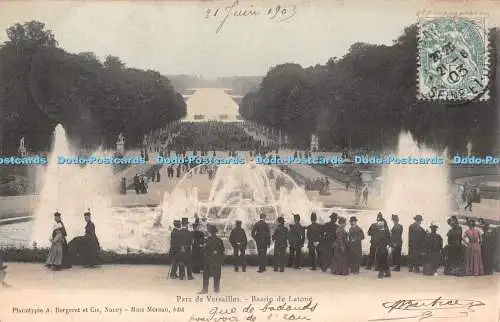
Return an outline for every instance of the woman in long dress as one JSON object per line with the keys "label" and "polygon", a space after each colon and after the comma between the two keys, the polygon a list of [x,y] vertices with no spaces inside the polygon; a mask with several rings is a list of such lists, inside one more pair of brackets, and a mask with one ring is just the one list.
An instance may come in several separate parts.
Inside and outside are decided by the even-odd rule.
{"label": "woman in long dress", "polygon": [[61,223],[57,223],[53,231],[51,241],[51,245],[47,259],[46,264],[49,268],[53,268],[54,270],[58,270],[62,269],[63,259],[63,244],[64,242],[63,227]]}
{"label": "woman in long dress", "polygon": [[348,275],[349,271],[348,262],[348,239],[347,234],[345,230],[346,223],[346,219],[344,217],[340,217],[338,222],[340,227],[336,230],[336,239],[334,243],[334,255],[332,265],[332,274],[337,275]]}
{"label": "woman in long dress", "polygon": [[475,276],[484,275],[484,270],[481,251],[481,239],[480,232],[476,228],[475,221],[471,219],[468,223],[469,228],[464,234],[463,242],[466,247],[465,258],[465,269],[466,275],[471,276]]}
{"label": "woman in long dress", "polygon": [[493,274],[494,270],[495,258],[494,260],[495,252],[495,237],[493,233],[488,224],[483,221],[481,227],[483,231],[481,244],[481,248],[482,254],[481,252],[483,262],[484,272],[485,275],[489,275]]}
{"label": "woman in long dress", "polygon": [[463,234],[462,229],[459,224],[456,216],[452,216],[448,221],[449,226],[450,224],[450,229],[447,234],[448,245],[446,247],[446,254],[445,275],[459,276],[463,276],[463,251],[462,238]]}
{"label": "woman in long dress", "polygon": [[426,258],[424,266],[423,275],[437,275],[437,271],[441,264],[441,257],[443,244],[443,240],[441,236],[437,232],[438,225],[433,221],[430,226],[431,232],[427,234],[426,239],[426,245],[425,258]]}
{"label": "woman in long dress", "polygon": [[93,267],[97,264],[98,260],[98,256],[100,248],[100,244],[97,236],[94,223],[91,220],[91,215],[90,211],[84,212],[84,218],[86,223],[85,230],[84,241],[85,239],[84,260],[84,266],[89,267]]}

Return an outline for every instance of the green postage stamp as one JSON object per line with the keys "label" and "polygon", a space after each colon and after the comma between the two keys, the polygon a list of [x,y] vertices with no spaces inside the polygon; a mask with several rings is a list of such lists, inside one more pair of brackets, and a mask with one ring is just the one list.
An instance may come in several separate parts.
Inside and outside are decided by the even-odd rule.
{"label": "green postage stamp", "polygon": [[465,102],[475,100],[483,100],[488,99],[489,68],[488,35],[485,16],[450,16],[420,16],[418,20],[419,29],[418,50],[417,98],[423,100],[431,100]]}

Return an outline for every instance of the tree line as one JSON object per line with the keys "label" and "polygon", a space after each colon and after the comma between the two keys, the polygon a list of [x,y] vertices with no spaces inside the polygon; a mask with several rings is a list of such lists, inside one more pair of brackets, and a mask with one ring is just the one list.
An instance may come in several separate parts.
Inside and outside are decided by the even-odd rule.
{"label": "tree line", "polygon": [[319,136],[320,146],[327,149],[364,147],[379,149],[396,146],[399,133],[403,130],[410,131],[418,142],[437,149],[448,148],[448,152],[465,152],[468,141],[472,142],[473,153],[486,154],[498,149],[499,125],[499,106],[496,79],[497,64],[500,42],[500,29],[490,29],[490,80],[489,89],[490,101],[476,101],[461,105],[416,101],[417,64],[417,27],[413,25],[405,29],[403,34],[390,46],[356,43],[351,46],[347,54],[342,58],[332,57],[326,64],[305,68],[297,64],[289,63],[276,66],[270,69],[257,90],[245,95],[240,106],[240,112],[244,118],[286,131],[297,145],[307,148],[313,133]]}
{"label": "tree line", "polygon": [[33,151],[45,150],[50,146],[53,129],[57,123],[61,123],[74,143],[80,147],[93,148],[101,145],[112,149],[119,133],[124,133],[129,147],[140,143],[144,134],[181,118],[186,114],[186,106],[182,95],[175,91],[168,78],[153,70],[141,70],[126,67],[119,57],[108,55],[102,63],[93,52],[71,54],[60,48],[52,31],[45,28],[44,22],[31,21],[23,24],[18,23],[7,29],[8,40],[0,46],[0,151],[11,153],[17,150],[20,136],[24,136],[29,149]]}

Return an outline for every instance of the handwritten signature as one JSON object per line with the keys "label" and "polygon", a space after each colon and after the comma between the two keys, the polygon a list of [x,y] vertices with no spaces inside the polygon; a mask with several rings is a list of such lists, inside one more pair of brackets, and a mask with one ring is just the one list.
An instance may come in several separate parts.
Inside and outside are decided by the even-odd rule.
{"label": "handwritten signature", "polygon": [[296,11],[297,9],[295,5],[290,5],[286,6],[282,5],[277,5],[271,8],[261,9],[256,8],[252,5],[245,8],[241,8],[239,0],[235,0],[231,5],[225,7],[213,9],[206,9],[205,14],[205,19],[212,19],[216,18],[221,19],[215,33],[219,33],[227,23],[231,17],[238,18],[265,16],[274,21],[281,22],[289,20],[296,15]]}
{"label": "handwritten signature", "polygon": [[[385,302],[381,305],[386,309],[388,314],[398,311],[402,311],[407,312],[412,311],[416,311],[416,315],[400,317],[393,317],[368,320],[371,321],[391,321],[411,319],[415,319],[421,321],[432,317],[442,319],[444,318],[449,319],[468,317],[469,312],[475,312],[474,308],[476,307],[485,306],[485,303],[475,300],[445,299],[441,297],[433,299],[398,300],[391,302]],[[445,312],[445,316],[434,314],[438,312]]]}

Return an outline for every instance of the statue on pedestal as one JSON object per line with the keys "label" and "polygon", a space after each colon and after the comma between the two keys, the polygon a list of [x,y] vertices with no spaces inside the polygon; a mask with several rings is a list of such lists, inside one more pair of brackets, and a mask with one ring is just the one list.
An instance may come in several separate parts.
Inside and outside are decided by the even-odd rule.
{"label": "statue on pedestal", "polygon": [[124,153],[125,142],[125,138],[122,132],[118,136],[116,144],[116,148],[117,152],[123,155]]}
{"label": "statue on pedestal", "polygon": [[313,134],[312,133],[311,140],[311,144],[310,148],[311,152],[317,152],[319,149],[319,140],[317,136]]}
{"label": "statue on pedestal", "polygon": [[25,141],[24,137],[21,137],[18,149],[18,151],[21,157],[23,157],[27,155],[27,151],[25,145]]}

